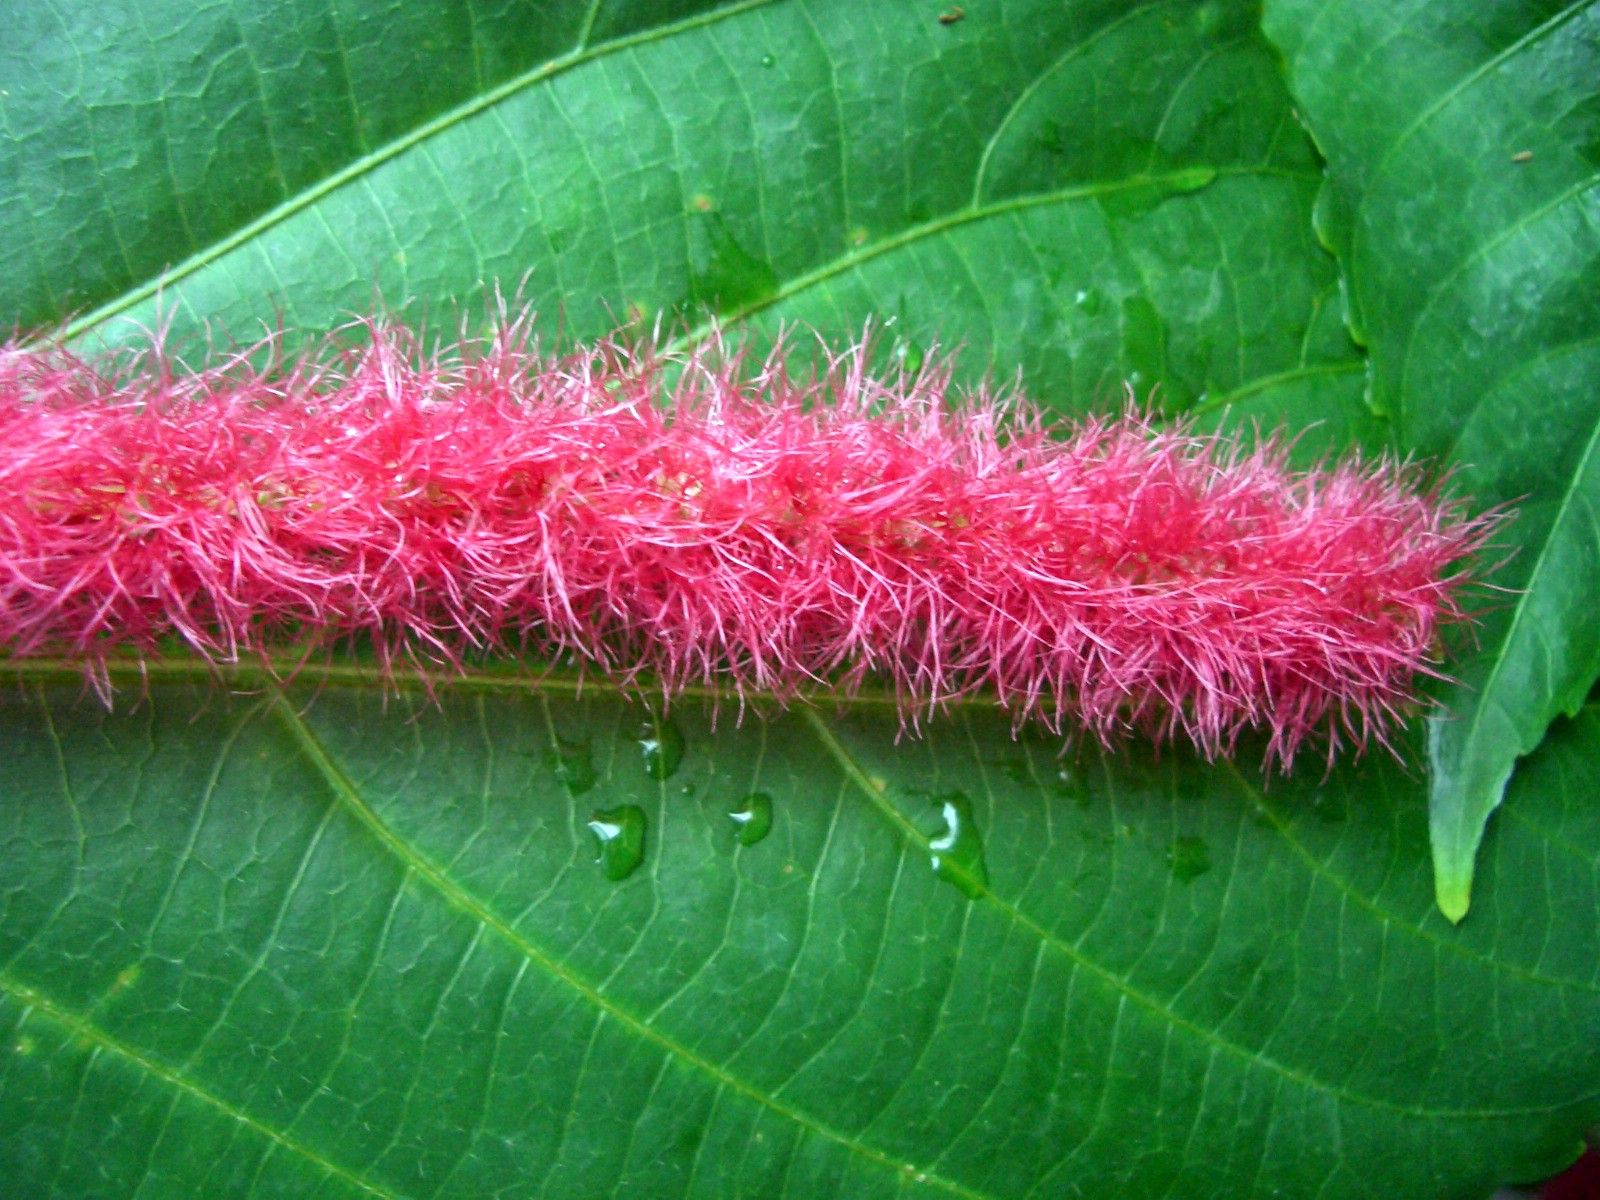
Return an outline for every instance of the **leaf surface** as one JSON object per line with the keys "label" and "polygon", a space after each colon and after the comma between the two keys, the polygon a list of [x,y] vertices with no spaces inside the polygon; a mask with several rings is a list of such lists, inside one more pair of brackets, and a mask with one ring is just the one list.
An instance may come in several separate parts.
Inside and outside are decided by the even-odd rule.
{"label": "leaf surface", "polygon": [[1323,226],[1347,270],[1354,328],[1371,353],[1373,401],[1394,416],[1401,448],[1458,465],[1455,484],[1483,505],[1511,504],[1516,512],[1498,553],[1509,557],[1494,581],[1511,592],[1487,612],[1475,645],[1462,645],[1451,669],[1461,680],[1429,723],[1430,802],[1440,905],[1457,920],[1468,910],[1476,849],[1517,759],[1537,746],[1551,718],[1581,706],[1600,670],[1600,630],[1591,602],[1600,585],[1600,264],[1600,4],[1383,4],[1269,2],[1266,29],[1285,49],[1292,90],[1330,165]]}
{"label": "leaf surface", "polygon": [[[918,355],[936,342],[966,346],[970,375],[1025,370],[1031,391],[1066,410],[1117,403],[1125,380],[1174,408],[1226,409],[1236,398],[1269,408],[1280,393],[1342,421],[1354,412],[1361,362],[1337,322],[1337,280],[1305,221],[1319,178],[1312,148],[1294,123],[1271,52],[1240,5],[1140,4],[1022,5],[945,25],[908,7],[864,13],[849,5],[743,2],[637,28],[598,24],[585,42],[531,67],[348,158],[269,207],[267,195],[208,244],[161,243],[128,287],[94,286],[90,266],[50,260],[64,294],[98,304],[70,327],[85,340],[136,340],[164,320],[178,341],[207,325],[247,339],[263,326],[324,330],[370,308],[376,288],[420,320],[478,296],[487,280],[522,289],[551,333],[593,337],[636,313],[668,313],[695,324],[709,313],[768,329],[799,318],[840,339],[857,334],[869,315]],[[31,254],[58,243],[68,222],[50,209],[16,216]],[[56,315],[20,281],[5,284],[24,320]],[[49,79],[55,140],[93,96],[64,105]],[[130,138],[123,152],[143,165],[160,162],[161,138]],[[309,70],[266,94],[313,92],[322,78]],[[138,73],[153,91],[139,104],[160,106],[159,75]],[[80,218],[114,238],[114,213]],[[218,122],[239,100],[221,96],[206,117]],[[54,149],[74,161],[90,151],[71,142]],[[159,191],[166,173],[151,165],[144,186]],[[1115,104],[1102,88],[1116,74]],[[583,28],[576,16],[551,27]]]}
{"label": "leaf surface", "polygon": [[[223,677],[180,659],[124,675],[113,713],[86,701],[71,666],[35,661],[0,702],[0,1149],[25,1195],[1031,1195],[1471,1197],[1560,1166],[1595,1117],[1600,994],[1593,783],[1600,759],[1600,713],[1585,709],[1522,767],[1488,855],[1475,921],[1453,930],[1432,909],[1419,750],[1269,783],[1249,759],[1207,767],[1178,754],[1068,752],[974,701],[909,739],[882,698],[777,715],[678,702],[666,727],[609,689],[507,665],[397,698],[357,659],[311,668],[285,696],[247,669]],[[951,25],[932,6],[796,3],[505,6],[282,1],[247,21],[224,7],[57,5],[1,52],[0,241],[0,312],[25,323],[65,320],[83,344],[128,341],[164,319],[179,345],[205,330],[326,329],[384,296],[442,328],[492,280],[523,285],[550,339],[581,338],[663,311],[690,337],[713,316],[760,340],[801,319],[838,344],[878,320],[884,351],[908,359],[960,343],[965,377],[1014,378],[1060,413],[1120,406],[1124,379],[1165,410],[1228,429],[1287,422],[1305,456],[1382,440],[1363,399],[1366,363],[1344,327],[1338,270],[1312,229],[1322,172],[1249,3],[974,3]],[[630,823],[644,819],[642,865],[622,879],[591,831]],[[771,832],[749,845],[731,816],[771,806]]]}
{"label": "leaf surface", "polygon": [[[1592,1111],[1600,1005],[1592,852],[1597,811],[1578,796],[1600,740],[1600,712],[1580,718],[1530,765],[1469,936],[1454,933],[1432,909],[1422,797],[1398,767],[1382,762],[1263,792],[1248,762],[1233,768],[1087,753],[1063,760],[1046,740],[1010,741],[1003,718],[975,707],[908,744],[881,707],[716,722],[690,703],[666,717],[684,749],[670,772],[648,770],[646,748],[662,731],[636,704],[501,679],[453,688],[437,706],[340,682],[290,694],[222,697],[202,684],[158,683],[139,710],[107,716],[58,684],[6,702],[5,886],[0,914],[0,1117],[29,1174],[63,1194],[185,1188],[211,1194],[766,1194],[1013,1196],[1136,1189],[1148,1195],[1359,1194],[1378,1171],[1390,1196],[1468,1196],[1487,1179],[1534,1176],[1568,1154],[1573,1119]],[[645,813],[647,861],[621,883],[606,877],[587,820],[622,803]],[[930,863],[953,797],[983,845],[936,874]],[[757,790],[772,799],[772,833],[745,847],[728,815]],[[1585,919],[1543,901],[1552,883]]]}

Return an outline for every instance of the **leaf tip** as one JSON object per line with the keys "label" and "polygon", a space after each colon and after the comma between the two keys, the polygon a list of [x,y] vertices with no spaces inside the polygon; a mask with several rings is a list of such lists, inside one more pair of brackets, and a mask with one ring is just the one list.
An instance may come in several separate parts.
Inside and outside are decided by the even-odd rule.
{"label": "leaf tip", "polygon": [[1459,924],[1469,912],[1472,880],[1470,869],[1465,873],[1437,868],[1435,886],[1436,903],[1443,914],[1453,924]]}

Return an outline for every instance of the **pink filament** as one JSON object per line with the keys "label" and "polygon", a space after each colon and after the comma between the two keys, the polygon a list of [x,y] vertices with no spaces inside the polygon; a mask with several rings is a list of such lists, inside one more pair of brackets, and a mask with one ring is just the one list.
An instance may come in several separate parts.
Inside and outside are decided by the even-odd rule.
{"label": "pink filament", "polygon": [[1124,416],[1050,429],[1037,411],[978,392],[953,399],[946,368],[876,378],[858,345],[806,377],[714,347],[677,360],[609,341],[569,357],[541,357],[521,321],[431,355],[398,326],[373,321],[368,345],[258,371],[243,356],[181,374],[157,351],[92,364],[59,347],[0,349],[0,644],[13,655],[69,655],[102,680],[113,652],[153,653],[174,634],[214,663],[365,635],[383,657],[459,664],[464,653],[524,651],[577,656],[629,687],[652,679],[668,697],[696,683],[789,699],[816,688],[854,693],[871,678],[888,684],[909,722],[958,696],[985,689],[1017,716],[1108,738],[1130,728],[1222,755],[1247,728],[1268,732],[1268,756],[1286,767],[1306,739],[1383,743],[1416,700],[1415,677],[1433,672],[1440,627],[1463,620],[1458,563],[1481,546],[1493,522],[1417,485],[1416,471],[1384,461],[1295,473],[1274,440],[1253,448]]}

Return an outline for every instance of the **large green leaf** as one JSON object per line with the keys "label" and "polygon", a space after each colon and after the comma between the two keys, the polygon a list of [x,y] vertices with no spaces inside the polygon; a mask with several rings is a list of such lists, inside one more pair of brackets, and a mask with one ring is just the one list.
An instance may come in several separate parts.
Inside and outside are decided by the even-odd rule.
{"label": "large green leaf", "polygon": [[1462,681],[1430,724],[1431,806],[1440,904],[1457,919],[1468,910],[1474,853],[1518,757],[1537,746],[1552,716],[1577,711],[1600,669],[1600,623],[1593,618],[1593,596],[1600,591],[1600,111],[1600,4],[1535,2],[1370,4],[1362,0],[1270,0],[1267,26],[1284,47],[1296,100],[1330,162],[1326,228],[1348,271],[1354,326],[1371,351],[1373,395],[1380,408],[1394,414],[1403,448],[1460,462],[1457,484],[1485,503],[1512,502],[1518,515],[1503,539],[1511,559],[1495,579],[1515,592],[1487,616],[1480,636],[1454,669]]}
{"label": "large green leaf", "polygon": [[[138,286],[95,280],[109,254],[97,246],[93,264],[50,261],[56,291],[96,306],[72,327],[110,339],[140,338],[165,315],[179,337],[208,321],[248,337],[263,323],[321,330],[370,307],[376,286],[420,316],[480,292],[486,280],[519,281],[550,329],[581,337],[608,330],[631,311],[799,318],[846,337],[873,315],[920,351],[935,339],[967,344],[972,371],[1026,369],[1035,393],[1066,408],[1113,402],[1124,380],[1162,388],[1168,405],[1225,404],[1240,390],[1268,409],[1282,393],[1344,421],[1355,408],[1361,364],[1336,319],[1337,280],[1305,221],[1319,178],[1312,149],[1294,123],[1273,58],[1242,5],[1022,5],[944,25],[913,6],[740,4],[573,52],[368,150],[269,207],[266,194],[216,241],[195,247],[168,238],[147,256]],[[12,155],[57,153],[72,163],[107,152],[74,137],[78,108],[99,109],[67,80],[20,69],[9,105],[53,114],[36,120],[54,147],[18,139]],[[63,203],[10,223],[30,255],[45,255],[83,219],[117,237],[115,212],[59,215]],[[211,123],[253,104],[265,129],[292,118],[269,104],[329,84],[305,65],[305,81],[215,96]],[[123,148],[141,167],[147,212],[177,204],[159,137]],[[132,107],[161,107],[160,76],[122,61],[147,50],[138,42],[107,51],[109,73],[138,75],[153,89]],[[20,278],[0,314],[47,315]],[[241,207],[220,183],[215,204]],[[160,25],[145,3],[136,19]]]}
{"label": "large green leaf", "polygon": [[[117,312],[151,296],[167,268],[179,279],[344,189],[360,190],[363,177],[508,95],[675,23],[687,26],[708,1],[548,5],[529,0],[426,3],[307,4],[290,0],[244,5],[113,0],[109,3],[12,5],[0,51],[5,136],[0,143],[0,268],[6,278],[0,326],[49,323],[86,308]],[[376,254],[369,262],[341,261],[361,290],[384,263]],[[394,219],[414,223],[425,214],[415,210]]]}
{"label": "large green leaf", "polygon": [[[1558,1167],[1600,1111],[1600,887],[1592,780],[1600,769],[1600,711],[1565,725],[1511,783],[1517,802],[1490,839],[1475,921],[1454,930],[1431,908],[1420,750],[1264,784],[1258,763],[1069,753],[976,701],[909,740],[881,701],[744,719],[682,700],[666,728],[597,681],[530,684],[513,664],[398,699],[358,660],[313,669],[285,698],[257,674],[176,661],[122,672],[116,711],[96,708],[65,664],[25,663],[0,709],[7,782],[0,817],[0,1162],[19,1195],[1043,1195],[1468,1197]],[[933,5],[818,0],[724,5],[281,3],[252,10],[83,2],[26,12],[0,59],[0,320],[65,320],[86,342],[127,340],[164,318],[180,340],[212,321],[246,337],[263,321],[316,330],[370,306],[375,285],[419,319],[523,277],[550,336],[587,337],[638,311],[698,328],[710,310],[759,338],[800,319],[841,340],[875,317],[899,354],[964,342],[968,377],[993,369],[1063,412],[1119,404],[1123,379],[1214,425],[1289,422],[1306,453],[1373,441],[1361,354],[1345,332],[1336,266],[1312,231],[1321,173],[1250,3],[971,3],[953,24]],[[588,826],[644,818],[643,866],[600,862]],[[746,846],[728,813],[772,804],[772,832]],[[942,847],[947,811],[982,841]]]}
{"label": "large green leaf", "polygon": [[[158,682],[139,709],[109,716],[58,684],[7,701],[0,922],[0,1126],[25,1194],[498,1195],[1297,1195],[1472,1196],[1496,1178],[1537,1176],[1568,1155],[1600,1074],[1600,932],[1592,854],[1600,813],[1581,793],[1600,745],[1600,710],[1564,730],[1524,776],[1473,926],[1457,935],[1432,908],[1424,809],[1415,783],[1386,761],[1263,791],[1250,762],[1216,770],[1181,758],[1059,756],[1048,740],[1011,741],[1003,718],[976,707],[912,745],[872,706],[716,724],[687,702],[667,717],[682,757],[652,772],[646,752],[662,731],[633,704],[486,678],[429,703],[336,683],[279,696],[226,696],[200,683]],[[623,803],[645,814],[646,865],[619,884],[598,865],[586,821]],[[945,802],[973,821],[983,856],[957,855],[941,880],[929,865]],[[773,832],[744,847],[729,816],[753,790],[771,797]]]}

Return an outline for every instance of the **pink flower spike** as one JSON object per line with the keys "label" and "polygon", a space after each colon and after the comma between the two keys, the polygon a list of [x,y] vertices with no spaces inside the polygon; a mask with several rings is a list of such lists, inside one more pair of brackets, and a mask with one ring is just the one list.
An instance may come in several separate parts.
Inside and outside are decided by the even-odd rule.
{"label": "pink flower spike", "polygon": [[1464,621],[1465,565],[1500,518],[1469,513],[1408,465],[1353,460],[1297,473],[1277,438],[1247,446],[1125,414],[1059,427],[1021,399],[955,390],[944,362],[912,374],[873,375],[865,342],[800,375],[777,352],[760,362],[717,341],[680,357],[610,339],[568,356],[541,355],[524,316],[433,353],[399,325],[372,320],[367,343],[257,369],[246,352],[185,372],[158,349],[91,362],[56,344],[0,348],[0,643],[11,656],[72,656],[102,688],[113,654],[153,655],[172,636],[214,664],[367,638],[383,663],[459,666],[469,653],[571,655],[627,687],[708,685],[785,700],[825,689],[851,695],[874,679],[891,688],[910,727],[955,698],[987,692],[1017,718],[1110,740],[1132,730],[1222,756],[1247,729],[1268,734],[1268,758],[1287,769],[1304,743],[1382,745],[1418,702],[1417,677],[1437,674],[1440,631]]}

